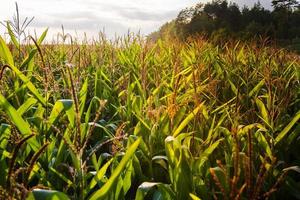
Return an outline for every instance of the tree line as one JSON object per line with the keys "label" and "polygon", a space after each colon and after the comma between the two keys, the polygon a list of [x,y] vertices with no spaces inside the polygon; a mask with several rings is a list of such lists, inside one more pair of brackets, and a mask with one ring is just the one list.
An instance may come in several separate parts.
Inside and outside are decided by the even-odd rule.
{"label": "tree line", "polygon": [[295,43],[300,40],[300,3],[296,0],[273,0],[272,3],[273,10],[271,11],[262,6],[259,1],[250,8],[245,6],[241,8],[235,3],[229,3],[225,0],[215,0],[205,4],[199,3],[192,7],[181,10],[175,19],[163,25],[158,31],[151,34],[151,39],[175,37],[184,40],[190,37],[201,34],[209,37],[214,41],[224,41],[225,39],[232,38],[243,40],[252,39],[258,37],[268,38],[271,40],[276,40],[285,43]]}

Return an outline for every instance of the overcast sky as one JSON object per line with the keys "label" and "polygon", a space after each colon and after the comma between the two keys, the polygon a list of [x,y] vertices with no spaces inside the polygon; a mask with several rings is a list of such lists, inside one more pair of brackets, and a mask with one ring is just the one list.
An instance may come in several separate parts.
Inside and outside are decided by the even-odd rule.
{"label": "overcast sky", "polygon": [[[80,38],[85,31],[88,37],[96,36],[99,31],[105,29],[105,33],[111,38],[115,34],[122,35],[128,32],[128,30],[135,32],[139,31],[143,34],[147,34],[158,29],[164,23],[176,17],[179,11],[184,8],[191,6],[199,2],[206,2],[209,0],[121,0],[38,0],[17,0],[19,7],[20,14],[22,18],[35,16],[35,20],[31,23],[29,30],[31,31],[35,30],[39,33],[46,28],[49,27],[48,41],[56,33],[61,30],[61,25],[64,25],[65,31],[73,35],[77,33]],[[15,4],[13,0],[0,0],[0,21],[11,19],[15,11]],[[244,5],[252,6],[258,0],[232,0],[241,6]],[[260,0],[261,4],[266,8],[270,9],[271,0]],[[0,34],[3,35],[4,29],[1,25],[0,30]]]}

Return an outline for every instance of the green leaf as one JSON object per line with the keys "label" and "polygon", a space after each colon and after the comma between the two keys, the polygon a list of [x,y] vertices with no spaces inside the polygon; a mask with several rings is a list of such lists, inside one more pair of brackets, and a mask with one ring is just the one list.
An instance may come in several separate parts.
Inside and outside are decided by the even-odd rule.
{"label": "green leaf", "polygon": [[50,129],[51,125],[57,121],[59,116],[63,110],[64,111],[65,111],[69,120],[71,127],[74,127],[75,123],[75,112],[73,102],[73,100],[69,99],[63,99],[59,100],[55,103],[48,119],[49,120],[48,123]]}
{"label": "green leaf", "polygon": [[12,55],[9,49],[6,44],[6,43],[0,35],[0,59],[2,58],[4,62],[4,64],[8,64],[9,66],[13,66],[14,64],[13,56]]}
{"label": "green leaf", "polygon": [[258,107],[260,111],[262,119],[263,119],[266,124],[267,122],[267,125],[271,127],[270,125],[270,121],[268,111],[265,106],[264,104],[260,99],[256,98],[255,100]]}
{"label": "green leaf", "polygon": [[184,199],[188,198],[189,194],[193,189],[193,185],[189,183],[191,183],[193,179],[192,177],[191,162],[191,155],[187,149],[185,145],[181,145],[181,141],[187,136],[190,134],[180,134],[179,136],[175,138],[172,136],[168,136],[165,140],[165,148],[169,163],[169,173],[171,182],[173,187],[176,194],[176,199]]}
{"label": "green leaf", "polygon": [[28,200],[69,200],[69,197],[65,194],[61,192],[53,190],[36,189],[32,189],[34,190],[28,194],[30,195],[25,199]]}
{"label": "green leaf", "polygon": [[[38,51],[38,49],[37,48],[33,48],[30,52],[28,56],[24,59],[21,65],[21,68],[25,66],[26,65],[30,65],[28,66],[29,68],[29,74],[31,74],[31,73],[30,69],[31,71],[33,67],[33,64],[31,64],[33,60],[34,56]],[[40,45],[42,43],[46,36],[48,31],[48,27],[42,34],[38,40],[37,43],[37,45]]]}
{"label": "green leaf", "polygon": [[176,158],[175,154],[175,150],[173,149],[173,145],[175,141],[175,138],[172,136],[168,136],[165,140],[165,150],[168,158],[169,164],[174,165],[175,165]]}
{"label": "green leaf", "polygon": [[211,173],[213,171],[219,181],[220,185],[225,191],[225,193],[229,192],[230,188],[230,185],[228,184],[226,175],[223,170],[219,167],[213,167],[215,168],[210,168]]}
{"label": "green leaf", "polygon": [[129,161],[129,163],[126,168],[125,170],[125,174],[123,180],[123,190],[125,195],[129,190],[131,187],[132,182],[131,181],[133,174],[134,169],[133,166],[133,162],[131,161]]}
{"label": "green leaf", "polygon": [[90,200],[93,200],[102,199],[111,191],[113,184],[127,164],[130,159],[134,154],[141,141],[141,138],[139,138],[129,147],[124,156],[119,164],[113,172],[111,176],[105,184],[97,191],[91,196]]}
{"label": "green leaf", "polygon": [[88,188],[88,192],[94,188],[97,183],[98,182],[103,178],[107,170],[111,163],[112,163],[113,159],[110,159],[109,161],[104,164],[106,165],[103,165],[103,166],[97,173],[91,181]]}
{"label": "green leaf", "polygon": [[[1,124],[0,125],[0,149],[3,150],[1,149],[6,149],[6,145],[8,144],[9,137],[11,133],[11,129],[10,125],[3,123]],[[2,152],[2,156],[1,155],[0,157],[0,161],[2,157],[3,156],[5,156],[4,153],[5,152]]]}
{"label": "green leaf", "polygon": [[92,110],[92,108],[97,106],[98,103],[100,107],[100,99],[97,97],[93,97],[90,101],[88,109],[85,114],[85,123],[83,129],[80,131],[82,131],[81,136],[83,139],[86,137],[88,130],[90,119],[91,114]]}
{"label": "green leaf", "polygon": [[43,42],[47,34],[48,30],[48,27],[42,34],[38,40],[37,43],[39,45]]}
{"label": "green leaf", "polygon": [[272,152],[270,147],[266,139],[262,133],[263,132],[258,131],[255,133],[255,137],[256,137],[258,142],[260,146],[264,148],[265,151],[270,158],[272,158]]}
{"label": "green leaf", "polygon": [[79,93],[79,102],[80,106],[79,104],[80,109],[79,107],[80,112],[80,116],[82,116],[84,110],[85,104],[86,106],[86,102],[88,87],[88,79],[86,78]]}
{"label": "green leaf", "polygon": [[218,140],[212,144],[207,148],[205,150],[200,156],[199,158],[199,162],[198,167],[201,168],[202,166],[208,158],[212,153],[219,145],[222,140],[223,142],[223,139],[220,139]]}
{"label": "green leaf", "polygon": [[21,116],[26,112],[34,105],[38,102],[37,101],[35,98],[29,98],[18,108],[17,113]]}
{"label": "green leaf", "polygon": [[10,24],[8,20],[7,23],[7,29],[10,36],[11,40],[17,48],[18,50],[20,47],[20,46],[15,36],[15,35],[12,30]]}
{"label": "green leaf", "polygon": [[262,80],[249,92],[248,96],[251,97],[260,90],[263,85],[265,84],[265,80],[264,79]]}
{"label": "green leaf", "polygon": [[281,141],[290,130],[300,118],[300,111],[299,111],[289,124],[279,133],[275,139],[275,145]]}
{"label": "green leaf", "polygon": [[29,64],[32,59],[33,59],[35,54],[36,54],[38,50],[35,48],[36,49],[32,49],[23,61],[21,65],[21,69],[22,68]]}
{"label": "green leaf", "polygon": [[182,130],[186,127],[191,120],[194,119],[194,118],[198,112],[204,104],[204,102],[202,103],[195,108],[180,124],[176,130],[174,131],[173,136],[174,137],[175,137],[179,134],[180,134]]}
{"label": "green leaf", "polygon": [[201,200],[201,198],[200,198],[195,195],[191,193],[189,195],[192,199],[193,200]]}
{"label": "green leaf", "polygon": [[71,150],[73,149],[70,149],[70,154],[72,161],[73,165],[77,171],[80,171],[81,169],[81,158],[76,154],[77,153]]}
{"label": "green leaf", "polygon": [[61,173],[57,171],[57,170],[52,167],[49,167],[49,170],[53,172],[55,174],[66,183],[68,184],[68,188],[69,187],[73,184],[72,181],[65,176]]}
{"label": "green leaf", "polygon": [[234,85],[230,79],[228,79],[229,82],[232,90],[236,96],[238,94],[238,90],[235,85]]}
{"label": "green leaf", "polygon": [[161,183],[153,182],[144,182],[138,187],[136,195],[135,200],[144,200],[145,197],[150,190]]}
{"label": "green leaf", "polygon": [[46,106],[46,102],[45,100],[33,84],[20,70],[13,65],[10,65],[10,67],[23,82],[36,98],[45,106]]}
{"label": "green leaf", "polygon": [[5,63],[9,65],[9,66],[24,83],[27,87],[32,93],[44,106],[46,105],[46,101],[32,83],[18,68],[14,66],[14,63],[12,55],[4,40],[3,40],[1,36],[0,37],[0,57],[3,59]]}
{"label": "green leaf", "polygon": [[[157,188],[162,191],[161,192],[163,195],[163,199],[174,199],[175,197],[174,192],[170,189],[169,185],[163,183],[157,182],[144,182],[138,187],[136,195],[135,200],[144,200],[144,199],[148,192],[156,188]],[[169,198],[166,197],[170,196],[169,197]]]}
{"label": "green leaf", "polygon": [[[19,114],[11,104],[7,101],[5,97],[0,94],[0,105],[9,117],[10,119],[22,134],[25,136],[32,134],[29,123],[26,122]],[[37,141],[33,138],[32,138],[28,140],[28,141],[33,150],[38,150],[39,145],[38,145]]]}

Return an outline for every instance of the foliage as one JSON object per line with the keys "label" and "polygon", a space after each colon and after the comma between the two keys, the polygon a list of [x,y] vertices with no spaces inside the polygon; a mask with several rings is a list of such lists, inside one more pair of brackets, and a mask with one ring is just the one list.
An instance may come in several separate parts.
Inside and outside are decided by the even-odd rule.
{"label": "foliage", "polygon": [[[293,40],[299,38],[300,31],[299,27],[300,21],[300,4],[295,0],[275,0],[271,2],[275,10],[270,11],[261,6],[259,2],[255,4],[252,8],[244,7],[241,10],[238,5],[234,3],[229,3],[225,0],[215,0],[205,4],[199,3],[192,7],[183,9],[172,22],[164,24],[158,32],[149,35],[149,38],[155,39],[160,38],[167,39],[176,37],[182,40],[199,35],[203,35],[213,40],[217,44],[221,44],[218,42],[232,38],[242,40],[252,40],[262,37],[267,38],[271,41],[275,41],[282,40],[281,45],[300,52]],[[289,45],[294,45],[291,47],[287,46]]]}

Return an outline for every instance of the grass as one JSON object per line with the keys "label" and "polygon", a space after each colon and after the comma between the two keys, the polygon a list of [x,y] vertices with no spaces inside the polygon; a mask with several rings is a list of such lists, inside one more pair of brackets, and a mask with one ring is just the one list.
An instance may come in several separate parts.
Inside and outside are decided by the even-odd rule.
{"label": "grass", "polygon": [[80,43],[72,36],[62,34],[59,39],[62,43],[42,45],[47,29],[39,38],[29,37],[21,44],[18,36],[13,32],[8,22],[7,26],[12,42],[8,44],[1,38],[0,43],[0,178],[0,196],[15,199],[115,199],[273,199],[300,198],[299,142],[300,94],[299,84],[300,72],[300,63],[299,56],[280,49],[275,49],[256,43],[246,44],[238,42],[227,42],[220,46],[216,46],[203,39],[193,39],[186,43],[175,41],[164,41],[150,42],[137,35],[130,35],[110,41],[100,34],[99,39],[88,43]]}

